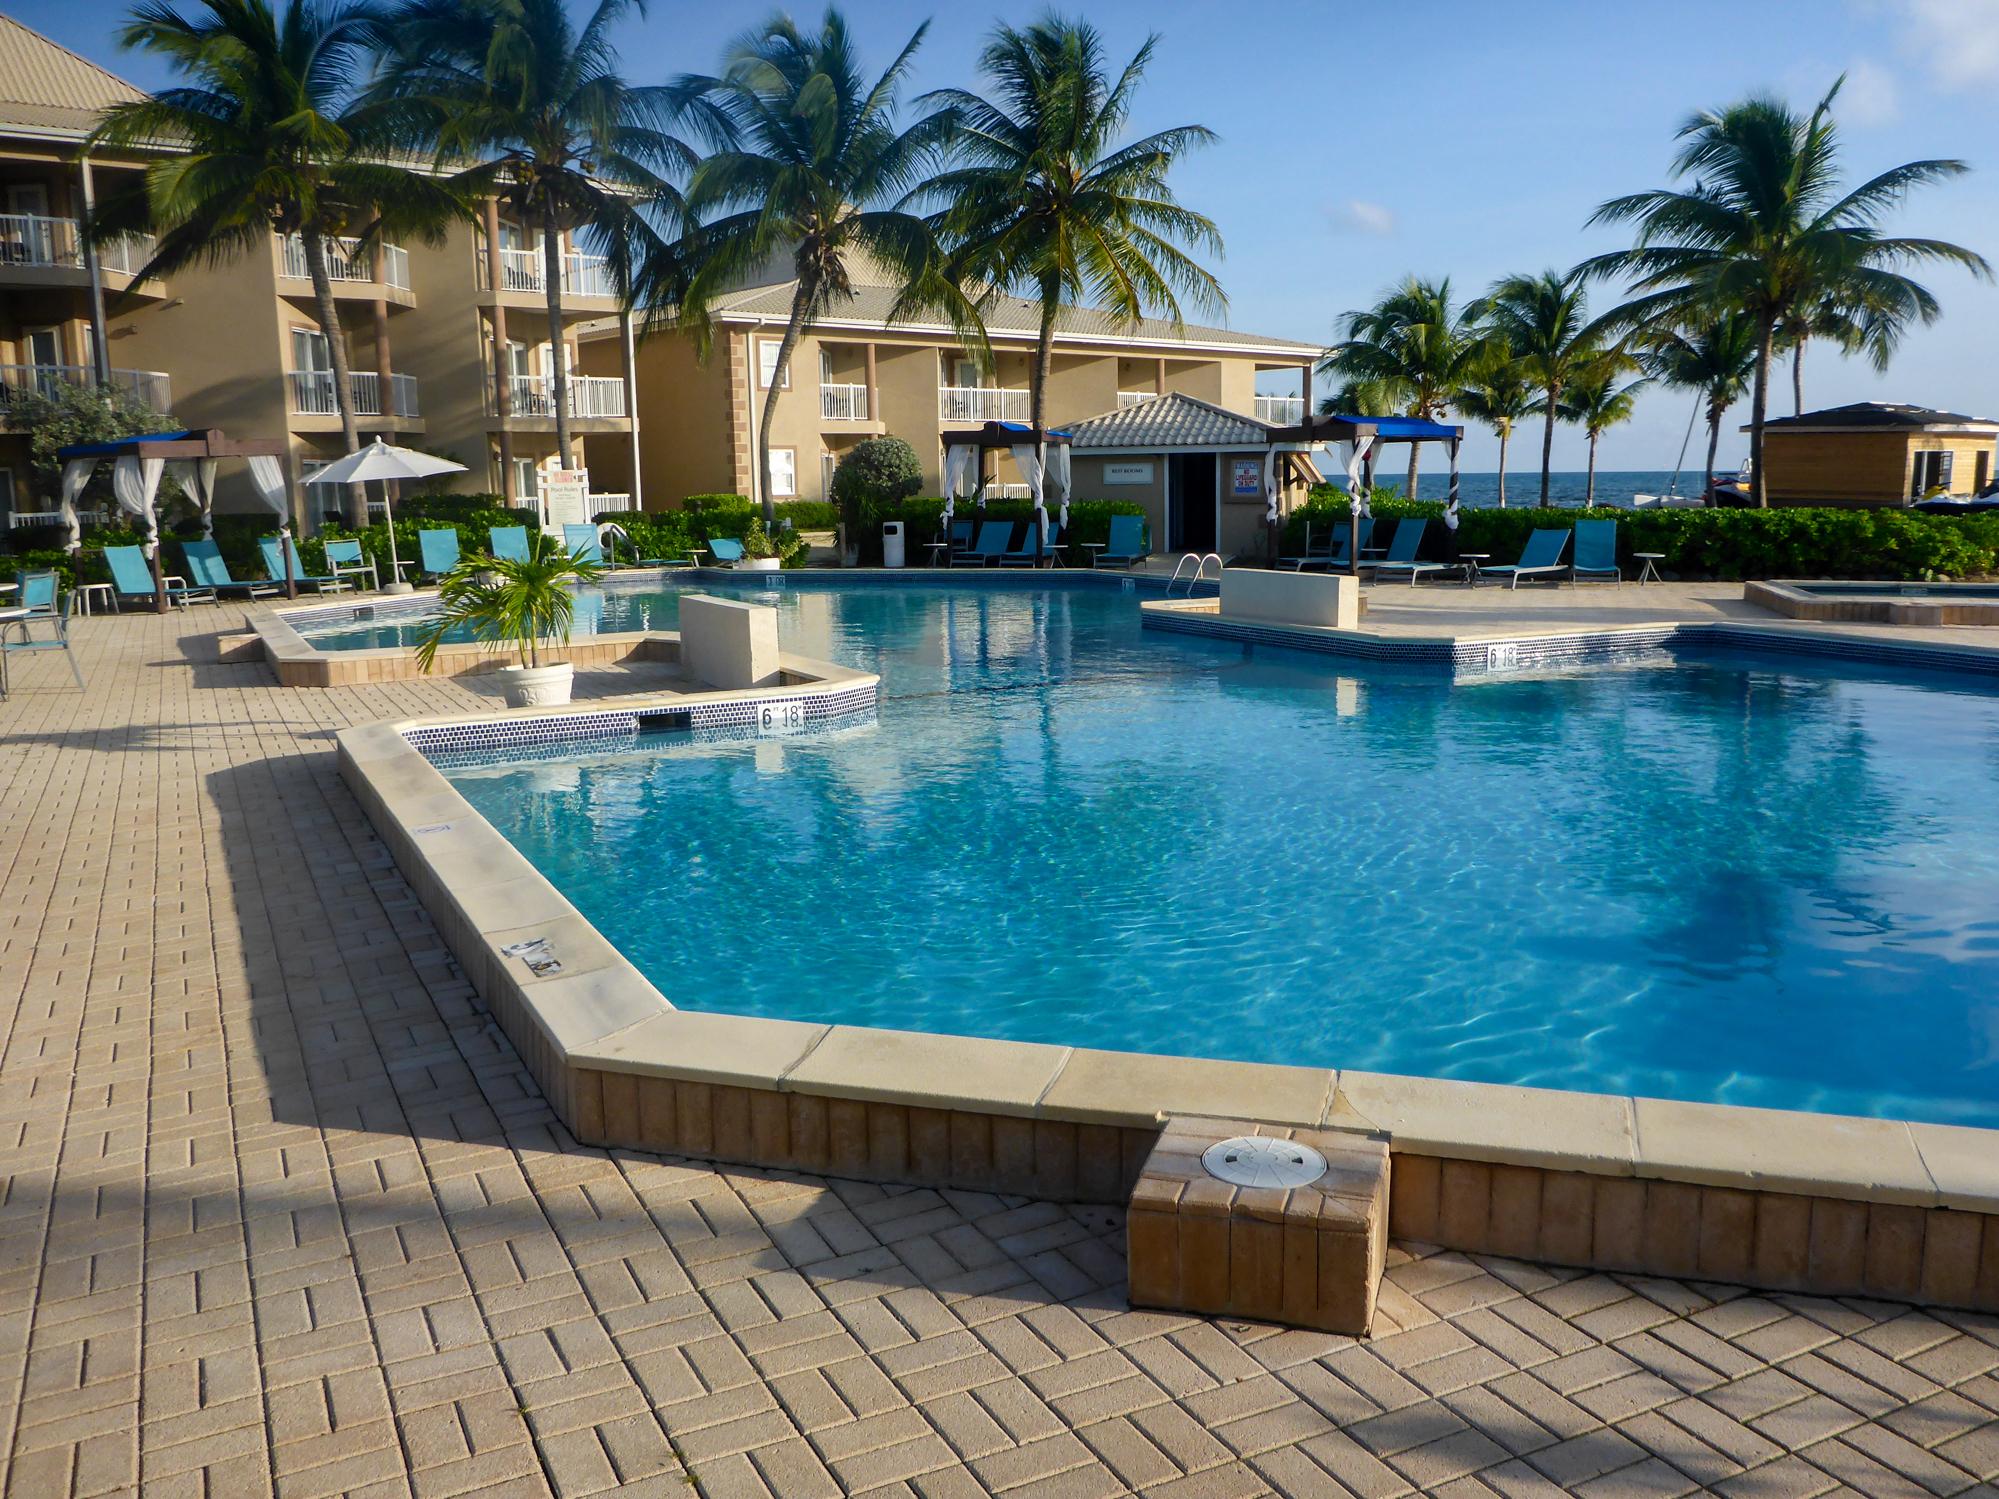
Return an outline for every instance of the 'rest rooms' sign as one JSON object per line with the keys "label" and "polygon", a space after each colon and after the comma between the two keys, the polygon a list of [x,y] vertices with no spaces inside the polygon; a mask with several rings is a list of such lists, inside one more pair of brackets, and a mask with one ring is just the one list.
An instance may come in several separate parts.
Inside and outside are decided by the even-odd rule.
{"label": "'rest rooms' sign", "polygon": [[1120,463],[1106,463],[1103,467],[1103,484],[1122,486],[1149,485],[1153,483],[1155,466],[1150,462],[1124,462]]}

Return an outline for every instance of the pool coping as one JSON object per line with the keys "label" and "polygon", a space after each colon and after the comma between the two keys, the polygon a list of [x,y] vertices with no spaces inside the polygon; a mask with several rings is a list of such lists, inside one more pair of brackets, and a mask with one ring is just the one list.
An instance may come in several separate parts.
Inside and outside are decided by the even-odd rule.
{"label": "pool coping", "polygon": [[[1999,1307],[1999,1130],[1313,1067],[1232,1062],[679,1009],[453,787],[417,746],[504,732],[514,743],[572,736],[579,720],[636,719],[649,703],[684,708],[698,700],[741,723],[771,698],[822,699],[837,718],[842,693],[874,701],[876,677],[787,656],[813,683],[752,691],[605,699],[587,706],[411,719],[352,727],[337,734],[339,767],[463,969],[521,1052],[563,1121],[583,1141],[870,1177],[1114,1201],[1168,1117],[1222,1118],[1269,1126],[1347,1130],[1386,1140],[1396,1167],[1395,1232],[1453,1247],[1515,1253],[1560,1262]],[[1798,1243],[1778,1261],[1817,1266],[1822,1235],[1856,1268],[1840,1272],[1761,1270],[1766,1238],[1784,1231]],[[1579,1191],[1596,1223],[1579,1245],[1558,1219]],[[515,944],[547,941],[562,969],[537,975]],[[1507,1194],[1532,1194],[1532,1221],[1504,1235]],[[1683,1257],[1634,1248],[1641,1230],[1685,1239]],[[1725,1224],[1690,1240],[1677,1223]],[[919,1166],[919,1129],[935,1142]]]}
{"label": "pool coping", "polygon": [[[1857,588],[1852,580],[1752,580],[1745,583],[1745,601],[1792,619],[1831,622],[1859,622],[1921,627],[1999,627],[1999,597],[1992,596],[1988,585],[1866,583]],[[1987,587],[1983,595],[1952,595],[1953,587]],[[1924,590],[1903,595],[1890,589]]]}

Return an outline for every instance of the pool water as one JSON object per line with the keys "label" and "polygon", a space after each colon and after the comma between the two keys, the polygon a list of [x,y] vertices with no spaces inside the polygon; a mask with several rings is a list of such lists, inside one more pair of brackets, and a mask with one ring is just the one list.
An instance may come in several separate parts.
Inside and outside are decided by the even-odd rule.
{"label": "pool water", "polygon": [[[1332,663],[1285,651],[1141,632],[1133,595],[1075,589],[790,586],[773,594],[788,649],[882,672],[879,716],[865,726],[783,739],[697,744],[666,734],[636,750],[450,771],[456,786],[680,1007],[1117,1048],[1999,1126],[1999,690],[1980,681],[1703,652],[1561,673],[1468,680]],[[670,597],[618,603],[670,623]]]}

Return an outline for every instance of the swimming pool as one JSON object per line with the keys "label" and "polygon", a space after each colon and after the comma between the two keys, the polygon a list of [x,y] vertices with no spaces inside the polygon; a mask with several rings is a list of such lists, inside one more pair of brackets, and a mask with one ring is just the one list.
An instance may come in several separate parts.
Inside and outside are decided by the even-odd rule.
{"label": "swimming pool", "polygon": [[[715,744],[666,735],[637,748],[550,762],[445,767],[458,790],[681,1007],[1073,1044],[1977,1124],[1999,1124],[1999,797],[1999,689],[1983,681],[1701,651],[1574,671],[1465,681],[1140,631],[1135,597],[1077,587],[865,587],[793,580],[775,593],[787,648],[883,674],[874,724],[825,734]],[[671,627],[672,593],[611,595],[611,607]]]}

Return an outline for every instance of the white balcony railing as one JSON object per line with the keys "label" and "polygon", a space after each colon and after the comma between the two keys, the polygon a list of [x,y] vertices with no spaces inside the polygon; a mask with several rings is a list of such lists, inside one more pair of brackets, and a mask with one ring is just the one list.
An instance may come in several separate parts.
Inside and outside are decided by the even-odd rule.
{"label": "white balcony railing", "polygon": [[820,387],[822,419],[829,421],[865,421],[869,419],[868,387],[864,384],[822,383]]}
{"label": "white balcony railing", "polygon": [[[96,371],[88,366],[52,365],[0,365],[0,406],[20,394],[31,393],[53,400],[64,387],[90,388],[96,384]],[[162,372],[112,368],[109,372],[112,386],[157,411],[168,412],[171,408],[170,376]]]}
{"label": "white balcony railing", "polygon": [[[384,413],[380,377],[376,372],[350,372],[349,378],[356,416],[379,417],[387,414],[400,418],[417,419],[420,415],[417,380],[413,376],[398,374],[390,375],[392,410]],[[287,372],[292,412],[305,415],[338,416],[334,372],[325,370]]]}
{"label": "white balcony railing", "polygon": [[1030,415],[1029,391],[1022,390],[979,387],[939,386],[939,416],[943,421],[978,422],[995,420],[1026,421]]}
{"label": "white balcony railing", "polygon": [[[567,295],[610,298],[616,293],[605,257],[570,251],[562,255],[562,290]],[[542,294],[545,285],[543,256],[540,250],[502,248],[499,253],[502,290]],[[482,253],[476,258],[478,284],[481,290],[491,289],[487,261]]]}
{"label": "white balcony railing", "polygon": [[1257,394],[1255,398],[1255,415],[1259,420],[1284,425],[1293,425],[1302,421],[1304,414],[1304,401],[1302,397]]}
{"label": "white balcony railing", "polygon": [[1117,404],[1119,409],[1127,409],[1157,398],[1157,391],[1119,390],[1117,394]]}
{"label": "white balcony railing", "polygon": [[594,492],[587,495],[588,513],[593,516],[604,513],[627,513],[635,509],[631,493],[617,492]]}
{"label": "white balcony railing", "polygon": [[[374,282],[373,251],[352,238],[327,240],[327,268],[329,279],[335,282]],[[381,244],[383,267],[382,284],[404,290],[411,289],[408,253],[402,246]],[[283,241],[284,275],[291,279],[310,280],[310,272],[301,236],[291,235]]]}
{"label": "white balcony railing", "polygon": [[[627,414],[624,380],[614,377],[591,377],[571,373],[567,378],[568,414],[577,419],[622,418]],[[510,378],[511,415],[515,417],[553,419],[556,413],[553,381],[551,377],[536,375],[517,375]]]}
{"label": "white balcony railing", "polygon": [[[76,220],[38,215],[0,214],[0,265],[81,268],[85,264]],[[151,257],[155,245],[151,237],[134,235],[99,246],[98,257],[102,269],[128,275],[136,273]]]}

